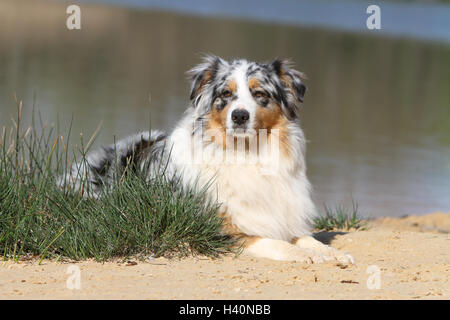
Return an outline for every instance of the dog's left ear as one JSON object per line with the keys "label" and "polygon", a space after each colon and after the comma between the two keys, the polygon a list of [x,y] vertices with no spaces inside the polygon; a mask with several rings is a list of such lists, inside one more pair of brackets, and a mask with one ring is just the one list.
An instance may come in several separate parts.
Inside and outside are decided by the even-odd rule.
{"label": "dog's left ear", "polygon": [[209,84],[213,81],[221,64],[225,63],[225,61],[219,57],[211,55],[208,55],[203,58],[203,62],[190,70],[187,73],[191,81],[190,100],[196,105],[199,99],[204,91],[204,87]]}
{"label": "dog's left ear", "polygon": [[286,60],[276,59],[270,64],[273,70],[278,76],[285,90],[284,90],[287,96],[286,99],[289,105],[288,107],[296,114],[299,108],[301,103],[303,103],[306,90],[306,86],[304,85],[302,80],[307,78],[304,74],[292,68],[290,62]]}

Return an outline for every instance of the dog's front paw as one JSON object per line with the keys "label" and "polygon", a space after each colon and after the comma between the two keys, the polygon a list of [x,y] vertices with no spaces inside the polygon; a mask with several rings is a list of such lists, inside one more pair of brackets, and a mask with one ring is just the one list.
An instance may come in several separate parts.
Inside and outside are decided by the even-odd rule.
{"label": "dog's front paw", "polygon": [[302,248],[300,254],[291,256],[292,260],[300,262],[304,262],[313,264],[322,263],[328,261],[337,261],[343,264],[354,264],[354,258],[349,254],[341,252],[338,250],[331,248],[325,252],[321,250],[311,250]]}
{"label": "dog's front paw", "polygon": [[282,261],[294,261],[311,264],[321,263],[326,261],[335,260],[345,264],[354,263],[353,257],[328,246],[323,244],[311,237],[304,237],[299,239],[294,243],[290,243],[285,241],[273,239],[263,238],[252,239],[251,243],[247,242],[244,248],[244,251],[254,256],[267,258]]}
{"label": "dog's front paw", "polygon": [[311,252],[316,253],[316,255],[321,255],[324,261],[338,261],[345,264],[354,264],[355,262],[354,258],[350,254],[342,252],[327,245],[326,245],[310,236],[304,236],[306,237],[299,238],[294,242],[295,246]]}
{"label": "dog's front paw", "polygon": [[347,253],[342,252],[333,248],[331,248],[333,252],[330,253],[332,254],[327,255],[328,260],[336,260],[344,264],[354,264],[355,262],[354,258],[349,254]]}
{"label": "dog's front paw", "polygon": [[305,250],[297,248],[297,250],[293,250],[283,259],[279,260],[293,261],[310,264],[314,264],[321,263],[325,262],[327,259],[324,255],[319,252],[315,252],[311,250]]}

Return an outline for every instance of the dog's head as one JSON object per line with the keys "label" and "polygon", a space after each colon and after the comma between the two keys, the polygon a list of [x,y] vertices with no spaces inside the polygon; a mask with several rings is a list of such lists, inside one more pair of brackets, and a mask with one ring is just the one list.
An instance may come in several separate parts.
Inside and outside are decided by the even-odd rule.
{"label": "dog's head", "polygon": [[207,56],[201,64],[193,68],[189,73],[192,82],[190,97],[192,105],[195,109],[195,114],[205,122],[208,129],[217,129],[232,135],[252,134],[262,129],[270,130],[297,119],[300,105],[303,101],[306,88],[302,81],[303,74],[291,68],[287,61],[277,59],[271,63],[259,63],[242,60],[227,61],[221,58],[213,56]]}

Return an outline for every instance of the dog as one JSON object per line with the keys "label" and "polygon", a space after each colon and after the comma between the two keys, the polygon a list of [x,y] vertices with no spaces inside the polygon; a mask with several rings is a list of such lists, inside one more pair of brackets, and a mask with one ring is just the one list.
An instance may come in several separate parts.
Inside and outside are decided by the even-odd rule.
{"label": "dog", "polygon": [[289,61],[277,59],[269,63],[260,63],[239,59],[228,61],[216,56],[209,55],[204,57],[202,63],[187,72],[191,83],[189,107],[170,134],[159,131],[142,132],[88,154],[84,163],[75,165],[65,180],[71,181],[74,189],[81,188],[81,176],[86,178],[95,196],[99,196],[104,186],[111,186],[114,174],[119,170],[142,167],[146,162],[152,169],[148,175],[161,174],[158,163],[164,162],[164,174],[169,177],[179,176],[182,186],[194,186],[200,188],[209,184],[208,194],[221,204],[219,213],[223,218],[225,232],[234,237],[242,247],[244,252],[253,256],[285,261],[296,261],[312,263],[334,260],[344,263],[354,263],[354,259],[348,254],[341,252],[314,239],[311,233],[313,221],[318,214],[311,198],[311,187],[306,175],[305,152],[305,138],[299,123],[299,112],[306,90],[303,73],[293,69]]}

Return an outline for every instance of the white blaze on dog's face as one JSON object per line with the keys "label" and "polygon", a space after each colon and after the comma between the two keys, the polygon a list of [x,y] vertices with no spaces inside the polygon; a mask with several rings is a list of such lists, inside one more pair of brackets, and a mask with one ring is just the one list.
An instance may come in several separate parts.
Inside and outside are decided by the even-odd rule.
{"label": "white blaze on dog's face", "polygon": [[289,122],[297,120],[299,106],[303,99],[305,88],[301,80],[302,74],[290,68],[286,62],[277,60],[269,64],[264,64],[242,60],[234,60],[229,62],[217,57],[207,56],[204,63],[189,71],[192,77],[191,99],[199,120],[207,130],[219,130],[226,134],[230,134],[234,136],[251,135],[257,135],[261,129],[266,129],[270,135],[271,128],[283,129]]}
{"label": "white blaze on dog's face", "polygon": [[255,121],[258,105],[249,86],[249,80],[246,74],[247,68],[247,64],[242,64],[232,72],[229,82],[231,83],[234,90],[233,91],[227,102],[229,106],[226,112],[226,123],[224,124],[228,132],[234,132],[237,134],[252,132],[255,127]]}

